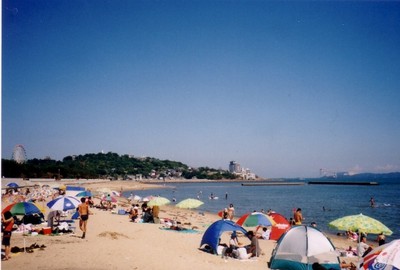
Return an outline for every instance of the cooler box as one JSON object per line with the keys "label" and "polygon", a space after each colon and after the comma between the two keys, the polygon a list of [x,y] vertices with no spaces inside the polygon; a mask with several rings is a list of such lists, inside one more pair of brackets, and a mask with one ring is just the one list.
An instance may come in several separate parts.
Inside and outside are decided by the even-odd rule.
{"label": "cooler box", "polygon": [[119,215],[125,215],[126,213],[126,211],[122,209],[119,209],[118,212]]}
{"label": "cooler box", "polygon": [[50,235],[52,233],[52,229],[49,227],[44,227],[42,230],[44,235]]}

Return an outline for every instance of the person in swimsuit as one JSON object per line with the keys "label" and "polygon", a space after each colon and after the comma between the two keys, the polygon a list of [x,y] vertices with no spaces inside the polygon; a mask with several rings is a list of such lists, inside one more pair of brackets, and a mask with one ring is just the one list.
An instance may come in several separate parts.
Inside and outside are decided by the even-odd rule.
{"label": "person in swimsuit", "polygon": [[79,204],[78,209],[78,210],[80,217],[79,222],[79,226],[83,233],[82,235],[82,239],[84,239],[85,238],[87,223],[89,215],[89,207],[87,203],[86,205],[86,200],[83,196],[81,199],[81,204]]}
{"label": "person in swimsuit", "polygon": [[294,214],[294,219],[295,225],[301,225],[303,220],[302,211],[301,213],[301,208],[298,208]]}

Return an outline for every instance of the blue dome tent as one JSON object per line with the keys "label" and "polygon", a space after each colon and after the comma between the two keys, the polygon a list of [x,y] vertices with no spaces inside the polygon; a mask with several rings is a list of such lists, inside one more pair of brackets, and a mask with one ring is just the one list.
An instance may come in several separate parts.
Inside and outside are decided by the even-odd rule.
{"label": "blue dome tent", "polygon": [[202,238],[201,242],[200,247],[206,244],[208,244],[212,249],[215,254],[217,253],[217,248],[219,243],[219,239],[222,233],[228,231],[239,231],[246,235],[247,231],[242,227],[229,220],[218,220],[209,226],[205,232]]}

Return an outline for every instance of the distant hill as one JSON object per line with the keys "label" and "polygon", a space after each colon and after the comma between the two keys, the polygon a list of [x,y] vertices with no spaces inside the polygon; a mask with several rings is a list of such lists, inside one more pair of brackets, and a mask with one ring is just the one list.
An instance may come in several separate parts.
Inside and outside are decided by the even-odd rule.
{"label": "distant hill", "polygon": [[143,158],[139,158],[127,155],[120,155],[111,152],[103,153],[91,154],[68,156],[59,161],[48,159],[32,159],[20,164],[12,160],[2,159],[2,177],[32,178],[71,178],[96,179],[100,178],[105,179],[132,179],[140,175],[140,178],[155,179],[162,179],[170,177],[175,177],[189,179],[209,179],[213,180],[224,179],[235,179],[236,176],[230,173],[226,170],[220,170],[207,167],[192,168],[187,165],[177,161],[163,160],[149,157]]}
{"label": "distant hill", "polygon": [[365,180],[370,181],[379,179],[383,180],[384,179],[400,179],[400,172],[393,172],[389,173],[363,173],[352,175],[342,175],[335,177],[322,177],[319,179],[326,179],[355,180]]}

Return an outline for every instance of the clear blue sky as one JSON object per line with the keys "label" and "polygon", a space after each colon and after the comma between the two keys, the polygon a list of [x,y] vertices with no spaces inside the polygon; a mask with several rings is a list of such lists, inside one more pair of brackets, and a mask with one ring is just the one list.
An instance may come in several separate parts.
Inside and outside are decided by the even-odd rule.
{"label": "clear blue sky", "polygon": [[59,160],[68,155],[104,152],[112,152],[180,161],[191,166],[205,166],[227,169],[229,161],[234,160],[263,177],[316,177],[321,167],[335,171],[368,172],[400,171],[400,2],[303,1],[160,1],[104,0],[3,1],[2,100],[2,158],[11,158],[15,144],[24,144],[28,159],[49,157]]}

